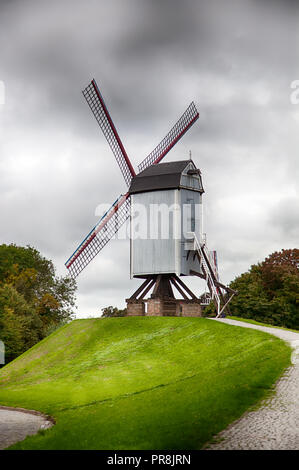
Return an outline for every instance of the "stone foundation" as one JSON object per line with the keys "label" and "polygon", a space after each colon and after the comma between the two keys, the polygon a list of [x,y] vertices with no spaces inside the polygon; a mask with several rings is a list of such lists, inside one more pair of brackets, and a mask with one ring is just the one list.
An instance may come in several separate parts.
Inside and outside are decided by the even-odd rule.
{"label": "stone foundation", "polygon": [[144,302],[140,301],[141,302],[135,301],[133,302],[129,300],[126,300],[127,304],[127,316],[141,316],[145,315],[145,307]]}
{"label": "stone foundation", "polygon": [[151,299],[153,298],[146,300],[147,306],[147,313],[144,315],[151,316],[163,316],[163,301],[160,299]]}
{"label": "stone foundation", "polygon": [[[192,300],[162,299],[156,298],[150,298],[142,301],[127,299],[127,316],[172,316],[195,317],[202,317],[202,309],[200,303],[196,301]],[[145,312],[145,302],[147,305],[147,312]]]}
{"label": "stone foundation", "polygon": [[[127,316],[179,316],[198,317],[202,316],[202,310],[199,299],[176,274],[161,274],[157,275],[148,275],[143,277],[145,279],[141,285],[127,301]],[[173,286],[182,295],[183,299],[176,299],[174,295]],[[145,300],[144,296],[153,289],[150,297]]]}
{"label": "stone foundation", "polygon": [[186,301],[183,303],[181,303],[182,312],[181,313],[182,316],[195,317],[201,317],[202,315],[202,309],[200,304],[196,302],[190,302]]}

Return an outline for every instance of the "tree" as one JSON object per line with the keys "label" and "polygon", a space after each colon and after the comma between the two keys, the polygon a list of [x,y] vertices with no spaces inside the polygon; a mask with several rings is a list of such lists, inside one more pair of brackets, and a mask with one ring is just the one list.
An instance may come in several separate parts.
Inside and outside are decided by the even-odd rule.
{"label": "tree", "polygon": [[57,277],[53,263],[45,258],[33,247],[21,247],[13,245],[0,245],[0,339],[5,343],[6,355],[6,362],[16,357],[39,341],[58,326],[72,319],[73,309],[75,302],[75,295],[76,285],[74,280],[68,277]]}
{"label": "tree", "polygon": [[269,298],[270,299],[274,298],[279,290],[283,287],[286,277],[294,277],[294,281],[299,275],[299,249],[294,249],[284,250],[284,249],[280,252],[275,252],[265,259],[265,260],[261,265],[261,274],[264,288]]}
{"label": "tree", "polygon": [[250,270],[237,277],[229,286],[238,291],[238,295],[233,298],[230,304],[230,308],[233,315],[245,318],[249,318],[269,324],[291,328],[299,328],[299,249],[290,249],[274,253],[269,256],[261,263],[251,266]]}
{"label": "tree", "polygon": [[121,317],[126,316],[127,312],[127,310],[126,309],[120,310],[117,307],[109,306],[102,309],[102,317]]}

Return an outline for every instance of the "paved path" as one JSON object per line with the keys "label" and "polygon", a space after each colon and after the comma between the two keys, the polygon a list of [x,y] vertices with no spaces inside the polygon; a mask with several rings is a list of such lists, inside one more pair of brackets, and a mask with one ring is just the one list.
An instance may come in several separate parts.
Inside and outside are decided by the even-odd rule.
{"label": "paved path", "polygon": [[41,429],[46,429],[52,426],[54,424],[44,416],[35,411],[31,412],[26,410],[22,411],[19,409],[4,407],[0,407],[0,450],[5,448],[19,441],[22,441],[26,436],[36,434]]}
{"label": "paved path", "polygon": [[217,442],[207,446],[207,450],[299,450],[299,333],[292,332],[276,328],[265,327],[243,322],[227,319],[217,319],[217,320],[228,324],[261,330],[276,336],[288,342],[293,349],[292,360],[292,365],[281,378],[276,385],[275,394],[269,399],[264,401],[258,410],[245,413],[242,417],[216,436]]}

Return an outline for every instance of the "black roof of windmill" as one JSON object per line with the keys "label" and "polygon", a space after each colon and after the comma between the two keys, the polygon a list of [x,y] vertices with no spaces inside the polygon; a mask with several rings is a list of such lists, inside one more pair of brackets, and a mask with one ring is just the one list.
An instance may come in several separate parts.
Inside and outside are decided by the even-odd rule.
{"label": "black roof of windmill", "polygon": [[[181,161],[178,161],[163,163],[156,165],[152,165],[135,176],[132,180],[129,190],[130,194],[134,194],[142,192],[161,190],[184,188],[191,188],[182,176],[185,169],[191,166],[192,168],[188,169],[186,173],[186,177],[196,175],[200,177],[196,180],[192,179],[192,190],[202,193],[204,192],[202,184],[201,175],[200,171],[191,160],[185,160]],[[194,182],[197,183],[195,187]]]}
{"label": "black roof of windmill", "polygon": [[[189,160],[159,164],[166,155],[198,119],[199,114],[193,101],[191,103],[176,123],[164,138],[154,149],[138,166],[138,174],[136,174],[114,124],[94,78],[89,85],[83,90],[83,94],[106,139],[107,140],[119,166],[128,187],[128,192],[118,197],[109,210],[105,213],[72,254],[65,264],[70,273],[74,277],[78,276],[81,272],[104,247],[124,223],[130,215],[130,195],[134,193],[139,192],[180,187],[180,181],[181,174]],[[197,190],[203,191],[202,185]]]}

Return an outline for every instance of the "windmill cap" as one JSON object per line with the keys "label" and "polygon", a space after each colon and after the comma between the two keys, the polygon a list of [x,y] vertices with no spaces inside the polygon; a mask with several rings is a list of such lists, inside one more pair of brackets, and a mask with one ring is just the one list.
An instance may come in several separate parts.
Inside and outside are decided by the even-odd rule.
{"label": "windmill cap", "polygon": [[[136,193],[153,191],[171,189],[177,189],[183,187],[197,191],[204,192],[202,185],[200,174],[200,170],[196,168],[195,163],[189,159],[187,160],[170,162],[153,165],[144,170],[132,179],[129,191],[131,195]],[[182,177],[183,172],[187,176],[191,176],[196,177],[198,184],[193,184],[191,188],[189,184],[184,184]],[[187,173],[185,171],[188,166]]]}

